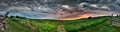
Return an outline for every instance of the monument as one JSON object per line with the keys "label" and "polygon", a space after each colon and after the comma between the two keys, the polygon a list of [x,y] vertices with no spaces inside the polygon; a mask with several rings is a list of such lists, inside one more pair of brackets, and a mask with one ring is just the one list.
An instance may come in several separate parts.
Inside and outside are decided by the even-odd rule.
{"label": "monument", "polygon": [[2,31],[6,29],[6,25],[4,20],[6,19],[8,14],[10,13],[8,12],[6,13],[4,14],[6,15],[0,15],[0,30],[2,30]]}
{"label": "monument", "polygon": [[120,28],[120,21],[118,15],[116,16],[115,17],[112,13],[110,20],[111,22],[109,23],[113,26],[119,26]]}

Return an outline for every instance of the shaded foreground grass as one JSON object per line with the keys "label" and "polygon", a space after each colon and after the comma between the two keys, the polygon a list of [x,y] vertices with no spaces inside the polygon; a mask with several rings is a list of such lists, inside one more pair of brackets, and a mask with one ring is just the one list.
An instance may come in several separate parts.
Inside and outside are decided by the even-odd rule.
{"label": "shaded foreground grass", "polygon": [[[7,20],[6,18],[7,30],[3,31],[0,32],[57,32],[57,27],[61,22],[58,20],[49,20],[45,19],[47,20],[43,19],[45,20],[41,19],[33,19],[19,18],[8,18]],[[119,32],[120,30],[120,28],[115,26],[110,26],[110,24],[109,17],[96,17],[98,18],[85,19],[71,20],[65,20],[62,22],[64,26],[64,28],[65,28],[67,32]]]}

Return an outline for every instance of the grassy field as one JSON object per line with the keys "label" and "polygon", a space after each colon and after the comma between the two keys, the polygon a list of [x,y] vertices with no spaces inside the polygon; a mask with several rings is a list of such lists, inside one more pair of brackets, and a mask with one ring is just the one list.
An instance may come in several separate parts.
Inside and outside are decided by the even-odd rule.
{"label": "grassy field", "polygon": [[45,20],[41,19],[33,19],[19,18],[8,18],[6,19],[7,29],[4,31],[0,31],[3,32],[59,32],[57,28],[59,27],[57,26],[61,24],[64,25],[64,29],[68,32],[119,32],[120,31],[120,27],[112,26],[110,26],[110,24],[109,17],[96,17],[98,18],[85,19],[71,20],[65,20],[61,22],[62,21],[56,20],[49,20],[45,19],[47,20],[43,19]]}

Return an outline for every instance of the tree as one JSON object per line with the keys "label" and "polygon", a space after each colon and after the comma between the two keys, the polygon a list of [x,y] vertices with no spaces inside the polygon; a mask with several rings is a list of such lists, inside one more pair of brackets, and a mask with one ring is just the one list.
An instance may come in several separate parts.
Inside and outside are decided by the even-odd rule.
{"label": "tree", "polygon": [[10,16],[10,18],[14,18],[14,16]]}
{"label": "tree", "polygon": [[16,18],[22,18],[20,16],[16,16]]}
{"label": "tree", "polygon": [[91,16],[87,18],[89,19],[93,18],[91,17]]}

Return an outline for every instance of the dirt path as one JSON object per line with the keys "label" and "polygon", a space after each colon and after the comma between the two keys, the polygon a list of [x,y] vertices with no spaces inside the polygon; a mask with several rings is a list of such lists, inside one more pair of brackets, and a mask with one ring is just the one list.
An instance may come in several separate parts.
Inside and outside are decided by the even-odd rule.
{"label": "dirt path", "polygon": [[61,21],[57,28],[57,32],[67,32],[65,28],[64,29],[64,25],[62,21]]}

